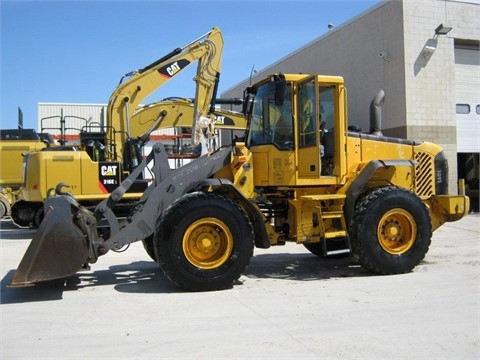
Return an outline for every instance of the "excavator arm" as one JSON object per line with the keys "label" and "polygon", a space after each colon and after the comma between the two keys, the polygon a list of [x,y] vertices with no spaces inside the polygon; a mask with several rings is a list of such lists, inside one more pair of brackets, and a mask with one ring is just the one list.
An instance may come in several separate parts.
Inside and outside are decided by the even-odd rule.
{"label": "excavator arm", "polygon": [[217,27],[182,47],[175,50],[142,69],[133,71],[127,74],[121,79],[120,83],[110,97],[107,108],[107,128],[110,133],[108,137],[113,140],[114,147],[111,151],[114,160],[122,158],[124,147],[132,137],[144,133],[138,129],[142,125],[134,121],[133,116],[142,101],[148,96],[194,62],[198,61],[197,73],[194,79],[196,83],[196,90],[193,111],[194,118],[190,118],[190,124],[193,128],[192,134],[193,142],[199,143],[203,129],[199,125],[202,119],[202,124],[214,122],[214,116],[210,114],[214,106],[215,94],[221,68],[221,59],[223,47],[223,40],[221,32]]}
{"label": "excavator arm", "polygon": [[[157,130],[163,128],[186,127],[192,127],[192,119],[194,119],[196,110],[194,99],[173,98],[169,98],[164,100],[156,102],[140,107],[134,112],[132,117],[135,128],[132,132],[132,137],[140,137],[149,129],[153,127]],[[220,129],[237,130],[244,131],[247,125],[245,115],[241,113],[224,109],[216,109],[209,113],[215,127]],[[159,115],[165,110],[166,114],[159,123],[155,123]],[[230,101],[236,104],[242,103],[237,98]],[[221,102],[224,99],[216,99]]]}

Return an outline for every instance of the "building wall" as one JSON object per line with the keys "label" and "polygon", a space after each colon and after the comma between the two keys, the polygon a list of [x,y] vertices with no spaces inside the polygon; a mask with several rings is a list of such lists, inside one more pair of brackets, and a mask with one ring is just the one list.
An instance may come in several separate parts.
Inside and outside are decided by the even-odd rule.
{"label": "building wall", "polygon": [[[455,107],[456,102],[455,83],[455,58],[454,39],[479,39],[478,12],[480,6],[457,1],[429,0],[418,1],[414,0],[403,0],[405,50],[405,71],[407,136],[411,138],[434,142],[442,146],[449,162],[449,188],[452,193],[457,189],[457,129]],[[441,24],[454,28],[446,35],[435,36],[435,28]],[[432,51],[425,51],[429,47]]]}
{"label": "building wall", "polygon": [[[82,129],[94,131],[99,131],[100,126],[105,126],[107,123],[106,113],[107,105],[105,104],[58,103],[38,103],[38,131],[49,132],[55,139],[60,140],[61,130],[62,126],[61,119],[65,120],[64,121],[65,136],[68,144],[78,143],[79,139],[79,133]],[[157,141],[163,135],[174,135],[174,129],[162,129],[154,131],[151,135],[151,139]]]}
{"label": "building wall", "polygon": [[78,135],[83,127],[104,124],[104,120],[101,115],[106,112],[106,105],[100,104],[84,104],[62,103],[38,103],[38,127],[39,131],[48,132],[57,138],[61,135],[62,123],[62,118],[64,122],[63,126],[67,140],[74,140],[78,139]]}

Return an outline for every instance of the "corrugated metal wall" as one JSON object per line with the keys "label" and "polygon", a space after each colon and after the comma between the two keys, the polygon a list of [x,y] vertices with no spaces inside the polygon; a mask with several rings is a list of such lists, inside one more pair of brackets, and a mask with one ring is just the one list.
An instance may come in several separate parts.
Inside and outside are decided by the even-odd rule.
{"label": "corrugated metal wall", "polygon": [[[49,132],[55,139],[60,140],[62,126],[63,127],[66,140],[70,143],[76,142],[79,138],[78,133],[86,126],[95,127],[91,130],[95,131],[96,126],[106,125],[106,104],[55,103],[38,103],[38,131]],[[152,134],[151,139],[154,140],[156,135],[175,135],[174,129],[155,130]]]}
{"label": "corrugated metal wall", "polygon": [[106,105],[100,104],[85,104],[63,103],[38,103],[38,127],[39,131],[49,132],[53,135],[60,135],[62,126],[62,117],[64,121],[63,125],[66,135],[78,135],[82,128],[89,125],[97,124],[99,125],[104,124],[104,118],[103,114],[106,110]]}

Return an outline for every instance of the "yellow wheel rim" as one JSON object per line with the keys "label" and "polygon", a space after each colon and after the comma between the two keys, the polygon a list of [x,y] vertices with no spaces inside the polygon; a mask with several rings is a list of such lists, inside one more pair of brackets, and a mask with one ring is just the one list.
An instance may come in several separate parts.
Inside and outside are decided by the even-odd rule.
{"label": "yellow wheel rim", "polygon": [[408,251],[412,247],[415,242],[417,231],[415,220],[409,212],[399,208],[395,208],[384,214],[380,220],[377,228],[378,240],[381,246],[387,253],[394,254],[402,254]]}
{"label": "yellow wheel rim", "polygon": [[209,217],[198,220],[191,224],[187,229],[183,238],[182,245],[185,257],[193,265],[202,269],[212,269],[217,268],[226,262],[229,258],[233,250],[234,243],[232,234],[227,225],[218,219]]}

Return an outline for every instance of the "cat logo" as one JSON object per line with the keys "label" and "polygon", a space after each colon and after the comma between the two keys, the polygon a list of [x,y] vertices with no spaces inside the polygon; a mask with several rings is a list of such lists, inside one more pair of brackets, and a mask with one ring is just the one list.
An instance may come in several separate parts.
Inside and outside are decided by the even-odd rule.
{"label": "cat logo", "polygon": [[225,116],[216,115],[215,118],[216,119],[216,123],[220,124],[224,124]]}
{"label": "cat logo", "polygon": [[115,165],[102,165],[100,171],[101,169],[101,175],[104,176],[116,176],[117,174],[117,166]]}
{"label": "cat logo", "polygon": [[190,64],[190,61],[189,61],[185,59],[180,59],[176,61],[163,66],[158,69],[158,72],[163,76],[168,79],[169,79],[177,74],[183,69]]}
{"label": "cat logo", "polygon": [[178,64],[178,62],[174,62],[174,63],[167,67],[166,69],[167,73],[171,76],[173,76],[182,69],[180,67]]}
{"label": "cat logo", "polygon": [[119,162],[100,162],[98,170],[99,170],[99,180],[98,185],[100,190],[104,193],[109,193],[113,191],[120,183],[120,174],[121,170]]}

